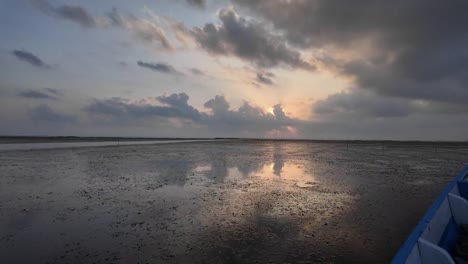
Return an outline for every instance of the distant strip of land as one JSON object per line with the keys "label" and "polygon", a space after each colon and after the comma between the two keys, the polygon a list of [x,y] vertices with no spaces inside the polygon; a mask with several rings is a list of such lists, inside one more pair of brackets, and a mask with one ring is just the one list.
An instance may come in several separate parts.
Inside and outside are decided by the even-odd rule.
{"label": "distant strip of land", "polygon": [[79,142],[115,142],[126,141],[124,142],[133,141],[146,141],[183,140],[204,140],[223,139],[227,138],[170,138],[166,137],[162,138],[144,137],[89,137],[67,136],[0,136],[0,144],[30,143],[56,143]]}
{"label": "distant strip of land", "polygon": [[91,137],[69,136],[0,136],[0,144],[23,143],[50,143],[83,142],[103,142],[136,141],[144,141],[187,140],[197,140],[236,139],[242,141],[288,141],[301,142],[334,143],[338,143],[352,145],[362,144],[377,145],[389,147],[396,146],[423,146],[464,147],[468,147],[468,141],[421,141],[413,140],[409,141],[387,140],[330,140],[308,139],[272,139],[250,138],[215,137],[213,138],[182,138],[160,137]]}

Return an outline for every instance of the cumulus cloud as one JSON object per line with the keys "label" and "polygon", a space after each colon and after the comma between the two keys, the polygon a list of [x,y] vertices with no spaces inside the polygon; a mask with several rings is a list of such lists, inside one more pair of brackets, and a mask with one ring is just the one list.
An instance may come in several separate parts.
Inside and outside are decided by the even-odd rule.
{"label": "cumulus cloud", "polygon": [[57,100],[58,98],[61,94],[58,90],[50,88],[44,88],[46,89],[38,90],[29,90],[21,91],[18,95],[18,96],[26,98],[37,99],[50,99]]}
{"label": "cumulus cloud", "polygon": [[228,111],[230,107],[230,105],[227,101],[224,96],[217,95],[212,99],[208,100],[204,105],[205,108],[211,109],[214,114],[223,113]]}
{"label": "cumulus cloud", "polygon": [[16,58],[33,66],[41,68],[49,69],[52,67],[51,66],[42,61],[39,57],[28,51],[24,50],[15,50],[11,52]]}
{"label": "cumulus cloud", "polygon": [[289,121],[292,119],[287,116],[282,107],[281,104],[277,104],[273,106],[273,112],[276,118],[277,119],[283,121]]}
{"label": "cumulus cloud", "polygon": [[47,105],[46,104],[42,104],[30,110],[28,113],[29,118],[33,121],[43,121],[53,123],[69,124],[78,122],[77,121],[77,117],[72,115],[65,114],[54,110]]}
{"label": "cumulus cloud", "polygon": [[55,7],[45,0],[30,0],[34,5],[46,14],[70,21],[76,23],[85,28],[92,28],[97,26],[97,22],[93,16],[84,8],[80,6],[70,5],[64,5]]}
{"label": "cumulus cloud", "polygon": [[164,63],[151,63],[139,61],[138,60],[137,65],[144,68],[147,68],[154,71],[167,74],[182,75],[182,73],[178,71],[172,66],[168,64]]}
{"label": "cumulus cloud", "polygon": [[285,66],[293,68],[312,70],[315,67],[302,59],[300,52],[288,46],[284,40],[278,35],[273,34],[266,26],[253,20],[248,20],[240,16],[233,9],[222,9],[217,13],[221,23],[219,26],[211,23],[206,24],[203,28],[196,27],[190,31],[192,35],[201,48],[212,54],[230,56],[235,56],[252,63],[259,67],[265,68],[279,66]]}
{"label": "cumulus cloud", "polygon": [[117,123],[127,121],[150,120],[153,118],[165,119],[170,118],[190,121],[192,125],[208,129],[210,134],[215,134],[219,136],[232,135],[239,136],[244,133],[249,133],[251,136],[264,134],[271,130],[286,130],[290,127],[301,124],[303,121],[290,118],[286,115],[280,105],[274,106],[274,114],[269,113],[264,111],[260,108],[246,102],[237,109],[232,109],[224,96],[216,96],[205,103],[204,107],[211,111],[208,113],[200,111],[188,103],[189,99],[188,95],[184,93],[159,96],[145,100],[140,100],[134,101],[121,98],[115,98],[100,100],[97,99],[83,109],[92,117],[99,118],[107,118]]}
{"label": "cumulus cloud", "polygon": [[277,110],[273,114],[266,112],[262,109],[253,105],[249,102],[245,102],[237,109],[231,109],[230,105],[224,96],[218,96],[207,101],[204,105],[207,108],[211,110],[211,115],[207,115],[204,120],[209,127],[215,131],[226,133],[230,131],[246,131],[255,132],[252,134],[262,135],[272,130],[286,130],[290,127],[294,126],[301,125],[302,121],[287,117],[280,104],[273,107]]}
{"label": "cumulus cloud", "polygon": [[273,107],[275,109],[274,114],[267,112],[260,108],[255,106],[248,102],[244,102],[238,109],[231,109],[230,105],[223,96],[217,96],[205,103],[205,107],[211,110],[211,114],[203,120],[205,125],[213,132],[224,135],[255,137],[295,137],[299,136],[295,132],[297,127],[303,127],[304,121],[288,117],[280,104]]}

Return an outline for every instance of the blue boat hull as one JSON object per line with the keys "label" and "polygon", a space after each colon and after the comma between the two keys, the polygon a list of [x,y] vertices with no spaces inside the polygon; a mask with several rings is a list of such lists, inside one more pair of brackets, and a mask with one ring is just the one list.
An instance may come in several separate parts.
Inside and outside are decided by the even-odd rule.
{"label": "blue boat hull", "polygon": [[448,185],[435,201],[392,260],[392,264],[400,264],[404,263],[413,264],[443,264],[468,263],[456,256],[455,251],[456,244],[461,232],[460,226],[468,224],[468,166],[465,166],[460,172]]}

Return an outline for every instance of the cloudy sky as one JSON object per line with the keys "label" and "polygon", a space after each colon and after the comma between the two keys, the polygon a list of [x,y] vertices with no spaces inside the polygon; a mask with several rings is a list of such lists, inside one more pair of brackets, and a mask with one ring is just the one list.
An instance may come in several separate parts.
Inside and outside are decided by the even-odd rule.
{"label": "cloudy sky", "polygon": [[159,137],[235,137],[338,139],[468,140],[468,1],[402,0],[390,1],[280,0],[59,0],[0,0],[0,135],[144,136]]}

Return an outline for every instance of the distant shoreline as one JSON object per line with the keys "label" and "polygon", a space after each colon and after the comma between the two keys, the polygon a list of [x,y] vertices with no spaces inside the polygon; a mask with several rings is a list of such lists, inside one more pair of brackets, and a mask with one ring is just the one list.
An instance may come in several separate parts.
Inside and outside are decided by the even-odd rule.
{"label": "distant shoreline", "polygon": [[150,137],[91,137],[69,136],[0,136],[0,144],[32,143],[55,143],[78,142],[108,142],[131,141],[166,141],[181,140],[179,141],[188,140],[186,141],[195,140],[207,140],[226,139],[244,141],[278,141],[301,142],[333,143],[350,144],[375,144],[388,146],[405,145],[432,145],[430,146],[439,145],[448,146],[452,145],[461,146],[468,146],[468,141],[429,141],[407,140],[332,140],[310,139],[279,139],[257,138],[239,138],[225,137],[203,138],[190,138]]}
{"label": "distant shoreline", "polygon": [[[139,137],[89,137],[67,136],[0,136],[0,144],[5,144],[28,143],[56,143],[79,142],[108,142],[131,141],[154,141],[193,140],[212,140],[216,138],[161,138]],[[215,139],[221,139],[220,137]]]}

